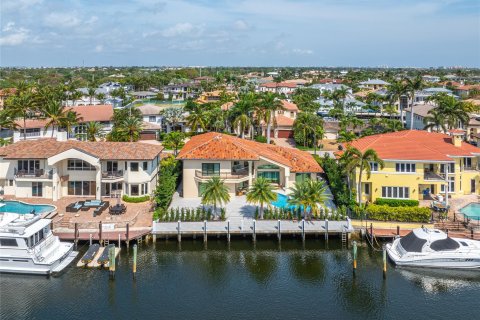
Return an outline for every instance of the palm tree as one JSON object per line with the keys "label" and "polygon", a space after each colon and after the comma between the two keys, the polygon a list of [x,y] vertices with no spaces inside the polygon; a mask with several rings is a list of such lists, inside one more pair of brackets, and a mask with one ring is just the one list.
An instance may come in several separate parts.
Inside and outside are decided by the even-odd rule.
{"label": "palm tree", "polygon": [[72,129],[72,127],[80,122],[83,118],[78,116],[76,112],[71,110],[67,110],[64,119],[62,119],[60,125],[66,129],[68,133],[71,133]]}
{"label": "palm tree", "polygon": [[46,132],[52,126],[52,139],[56,128],[60,127],[67,119],[67,114],[70,110],[66,107],[62,105],[60,101],[52,99],[48,99],[43,106],[41,110],[42,114],[47,120],[44,129]]}
{"label": "palm tree", "polygon": [[341,143],[345,143],[350,142],[356,139],[357,137],[353,132],[344,130],[340,130],[338,134],[337,142]]}
{"label": "palm tree", "polygon": [[439,109],[435,108],[428,111],[428,115],[423,119],[424,125],[424,130],[436,130],[436,132],[440,132],[440,129],[444,132],[448,131],[447,130],[445,123],[445,118],[444,116]]}
{"label": "palm tree", "polygon": [[408,92],[411,99],[410,118],[410,130],[413,130],[414,110],[415,95],[416,91],[421,90],[423,87],[422,77],[418,76],[412,79],[407,78],[406,82],[407,92]]}
{"label": "palm tree", "polygon": [[320,206],[324,207],[327,200],[332,199],[328,192],[328,188],[323,181],[309,179],[302,182],[297,182],[294,186],[290,188],[291,193],[290,193],[288,202],[291,205],[302,208],[302,206],[305,213],[306,219],[310,213],[314,215],[318,212]]}
{"label": "palm tree", "polygon": [[469,105],[462,101],[458,101],[455,97],[442,93],[434,96],[433,100],[436,102],[437,106],[436,108],[442,116],[444,120],[444,124],[446,125],[447,129],[452,129],[457,127],[460,123],[467,124],[470,119],[467,109]]}
{"label": "palm tree", "polygon": [[106,99],[106,95],[104,93],[100,92],[101,93],[96,94],[96,98],[102,103],[100,104],[104,104]]}
{"label": "palm tree", "polygon": [[72,101],[72,105],[74,106],[76,105],[76,101],[82,98],[83,97],[83,93],[79,91],[76,90],[74,91],[70,94],[70,97]]}
{"label": "palm tree", "polygon": [[263,177],[258,177],[254,182],[247,194],[246,198],[249,203],[260,204],[260,219],[263,219],[264,207],[265,204],[269,205],[272,201],[276,201],[277,197],[277,193],[273,192],[273,187],[268,180]]}
{"label": "palm tree", "polygon": [[12,143],[12,139],[10,138],[0,138],[0,147],[3,147],[8,145]]}
{"label": "palm tree", "polygon": [[[26,91],[7,99],[5,107],[6,113],[11,120],[10,122],[14,121],[14,119],[18,118],[22,118],[23,122],[23,132],[24,140],[26,140],[26,119],[34,109],[35,105],[32,94]],[[13,123],[10,124],[13,125]]]}
{"label": "palm tree", "polygon": [[159,115],[162,115],[162,123],[164,119],[168,124],[169,124],[173,131],[177,125],[184,120],[184,110],[183,108],[179,108],[171,107],[172,108],[167,108],[161,111]]}
{"label": "palm tree", "polygon": [[207,119],[207,115],[202,106],[200,106],[197,104],[192,102],[193,105],[192,108],[188,111],[189,113],[187,117],[186,116],[187,124],[190,127],[192,131],[197,132],[200,127],[204,132],[206,129]]}
{"label": "palm tree", "polygon": [[103,126],[100,122],[91,121],[87,123],[85,127],[86,137],[87,140],[93,142],[97,141],[97,138],[103,138],[105,134]]}
{"label": "palm tree", "polygon": [[273,122],[274,127],[276,126],[275,113],[280,110],[284,110],[283,103],[278,99],[276,94],[269,92],[267,92],[262,95],[260,102],[260,108],[263,109],[263,119],[267,125],[267,133],[266,131],[267,139],[267,143],[270,144],[271,126]]}
{"label": "palm tree", "polygon": [[201,195],[201,203],[204,205],[213,205],[213,210],[215,216],[216,210],[217,204],[221,205],[226,204],[230,201],[230,195],[227,187],[223,181],[217,176],[215,176],[205,183],[204,188]]}
{"label": "palm tree", "polygon": [[401,105],[400,101],[401,97],[406,95],[407,93],[407,87],[403,82],[399,81],[393,81],[387,88],[387,99],[389,100],[389,104],[392,105],[397,101],[400,109],[400,119],[403,125],[404,117],[404,110]]}
{"label": "palm tree", "polygon": [[130,142],[137,141],[138,139],[143,126],[142,120],[137,117],[133,116],[129,116],[119,123],[118,128],[119,133],[125,137],[129,137],[128,138]]}
{"label": "palm tree", "polygon": [[95,98],[96,94],[96,88],[92,86],[90,86],[89,88],[88,86],[87,93],[89,97],[90,105],[94,104],[93,103],[93,99]]}
{"label": "palm tree", "polygon": [[353,171],[359,168],[359,176],[357,186],[357,198],[359,205],[361,205],[362,199],[361,195],[362,177],[363,172],[365,171],[368,179],[370,178],[372,167],[371,169],[370,162],[376,162],[383,170],[384,166],[384,161],[378,157],[378,155],[375,150],[371,149],[367,149],[362,153],[358,148],[348,146],[346,151],[347,155],[346,154],[345,159],[346,171]]}
{"label": "palm tree", "polygon": [[163,140],[163,146],[170,149],[174,149],[174,155],[176,156],[178,153],[178,149],[182,147],[183,147],[184,144],[185,134],[181,132],[175,131],[169,132],[171,133],[166,134]]}

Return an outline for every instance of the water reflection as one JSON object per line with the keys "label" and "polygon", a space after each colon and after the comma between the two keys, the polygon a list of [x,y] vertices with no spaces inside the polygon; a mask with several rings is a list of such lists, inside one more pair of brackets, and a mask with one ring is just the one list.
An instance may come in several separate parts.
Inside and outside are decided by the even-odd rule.
{"label": "water reflection", "polygon": [[252,252],[243,252],[243,259],[244,265],[246,269],[254,280],[260,284],[267,284],[277,269],[277,255],[275,252],[267,251],[256,251]]}
{"label": "water reflection", "polygon": [[476,270],[464,270],[466,271],[454,270],[418,269],[412,268],[397,268],[398,272],[406,279],[427,293],[444,293],[465,288],[480,288],[480,273]]}
{"label": "water reflection", "polygon": [[323,283],[326,274],[326,270],[325,263],[323,255],[313,252],[301,252],[291,254],[289,258],[289,269],[295,278],[304,283],[307,284],[317,285]]}

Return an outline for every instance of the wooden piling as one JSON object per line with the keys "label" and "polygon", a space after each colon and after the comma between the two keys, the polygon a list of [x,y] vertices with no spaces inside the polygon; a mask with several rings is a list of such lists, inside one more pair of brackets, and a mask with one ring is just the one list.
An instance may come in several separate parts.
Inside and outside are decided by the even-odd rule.
{"label": "wooden piling", "polygon": [[134,244],[133,249],[133,276],[134,280],[136,278],[137,266],[137,244]]}
{"label": "wooden piling", "polygon": [[256,241],[256,221],[257,220],[253,219],[253,229],[252,238],[255,243]]}
{"label": "wooden piling", "polygon": [[115,278],[115,249],[113,246],[109,248],[109,266],[110,278],[113,279]]}
{"label": "wooden piling", "polygon": [[102,245],[102,221],[100,221],[99,224],[99,244]]}
{"label": "wooden piling", "polygon": [[400,235],[400,227],[401,226],[397,225],[397,235]]}
{"label": "wooden piling", "polygon": [[278,220],[277,223],[277,228],[278,234],[277,232],[278,241],[281,241],[281,220]]}
{"label": "wooden piling", "polygon": [[207,220],[204,220],[204,235],[203,239],[206,244],[207,241]]}
{"label": "wooden piling", "polygon": [[372,246],[373,246],[374,237],[373,232],[373,223],[371,223],[370,226],[370,238]]}
{"label": "wooden piling", "polygon": [[353,241],[353,273],[355,274],[357,266],[357,242],[355,241]]}
{"label": "wooden piling", "polygon": [[230,241],[230,220],[227,220],[227,239],[229,243]]}
{"label": "wooden piling", "polygon": [[329,236],[328,232],[329,234],[329,225],[328,227],[329,222],[328,219],[325,219],[325,240],[328,241]]}
{"label": "wooden piling", "polygon": [[302,240],[305,241],[305,221],[306,220],[302,219]]}
{"label": "wooden piling", "polygon": [[127,223],[126,226],[126,246],[128,250],[129,247],[129,242],[130,238],[129,229],[129,223]]}
{"label": "wooden piling", "polygon": [[91,247],[92,243],[92,234],[89,234],[89,244]]}
{"label": "wooden piling", "polygon": [[178,235],[177,233],[177,238],[178,242],[181,242],[181,222],[182,221],[178,220],[177,227]]}
{"label": "wooden piling", "polygon": [[77,248],[78,242],[78,224],[79,223],[75,222],[74,227],[74,240],[75,248]]}
{"label": "wooden piling", "polygon": [[384,280],[386,278],[387,266],[387,260],[386,247],[387,246],[383,245],[383,276]]}
{"label": "wooden piling", "polygon": [[121,248],[121,235],[119,232],[118,237],[118,248]]}

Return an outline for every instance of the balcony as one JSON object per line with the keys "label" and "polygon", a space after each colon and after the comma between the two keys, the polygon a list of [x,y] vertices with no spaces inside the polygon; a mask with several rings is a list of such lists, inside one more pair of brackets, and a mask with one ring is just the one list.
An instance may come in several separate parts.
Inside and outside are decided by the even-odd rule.
{"label": "balcony", "polygon": [[114,181],[123,180],[124,176],[123,170],[119,170],[117,171],[102,171],[102,180]]}
{"label": "balcony", "polygon": [[440,174],[433,172],[429,171],[425,171],[424,174],[424,180],[445,180],[445,174]]}
{"label": "balcony", "polygon": [[218,173],[210,172],[202,172],[202,170],[196,170],[195,173],[195,178],[198,180],[203,180],[201,181],[209,180],[213,177],[218,177],[223,180],[229,180],[232,182],[240,182],[248,180],[249,175],[248,174],[248,170],[242,169],[238,169],[236,170],[232,170],[232,172],[231,173],[225,172],[216,172]]}
{"label": "balcony", "polygon": [[51,170],[47,172],[44,171],[44,169],[26,170],[19,170],[15,168],[14,172],[15,176],[15,179],[31,180],[42,179],[52,179],[53,173],[53,171]]}

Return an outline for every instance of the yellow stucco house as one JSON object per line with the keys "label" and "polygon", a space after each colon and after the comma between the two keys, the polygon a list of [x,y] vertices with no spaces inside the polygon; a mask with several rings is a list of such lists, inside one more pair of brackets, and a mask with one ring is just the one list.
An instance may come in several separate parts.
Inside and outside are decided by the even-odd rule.
{"label": "yellow stucco house", "polygon": [[242,194],[249,188],[257,177],[264,177],[279,188],[285,189],[293,186],[295,182],[308,178],[316,179],[317,173],[323,172],[322,168],[309,153],[296,149],[261,143],[215,132],[211,132],[192,137],[185,145],[177,157],[183,164],[183,198],[193,198],[201,196],[204,184],[214,176],[219,176],[228,188],[231,196]]}
{"label": "yellow stucco house", "polygon": [[[363,201],[373,202],[378,198],[413,199],[417,200],[430,199],[432,195],[440,195],[444,196],[447,189],[449,197],[455,198],[463,195],[480,194],[480,149],[472,145],[462,141],[463,131],[452,131],[449,135],[431,132],[412,130],[403,131],[369,136],[351,142],[350,145],[364,152],[368,149],[373,149],[384,162],[383,170],[377,163],[370,163],[372,169],[370,178],[363,172],[361,193]],[[358,168],[355,177],[357,183],[359,176]]]}

